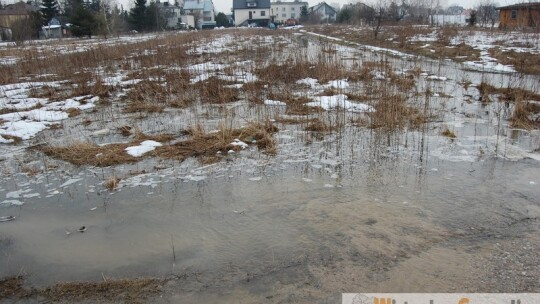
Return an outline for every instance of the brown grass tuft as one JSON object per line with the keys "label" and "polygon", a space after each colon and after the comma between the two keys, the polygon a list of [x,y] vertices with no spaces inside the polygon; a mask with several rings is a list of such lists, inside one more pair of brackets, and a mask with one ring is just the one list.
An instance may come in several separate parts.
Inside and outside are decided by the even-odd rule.
{"label": "brown grass tuft", "polygon": [[131,144],[113,144],[102,146],[86,142],[75,142],[69,145],[61,147],[47,146],[39,146],[35,148],[51,157],[63,160],[79,166],[86,165],[90,165],[100,167],[104,167],[127,163],[133,163],[138,161],[138,159],[126,153],[125,150]]}
{"label": "brown grass tuft", "polygon": [[223,156],[230,150],[236,150],[240,148],[231,146],[234,139],[238,139],[248,144],[255,143],[259,149],[263,150],[268,154],[275,154],[277,150],[275,141],[271,134],[277,132],[277,128],[268,122],[264,124],[256,123],[249,123],[246,127],[238,129],[232,129],[222,128],[219,132],[215,133],[207,134],[196,132],[191,139],[167,146],[157,147],[156,154],[161,157],[180,160],[184,160],[190,157],[194,157],[206,159],[216,157],[219,151]]}
{"label": "brown grass tuft", "polygon": [[104,183],[105,188],[111,191],[115,190],[120,182],[121,180],[122,179],[115,176],[112,176],[108,178]]}
{"label": "brown grass tuft", "polygon": [[447,128],[445,128],[445,130],[441,132],[441,135],[449,138],[454,139],[457,137],[455,133]]}

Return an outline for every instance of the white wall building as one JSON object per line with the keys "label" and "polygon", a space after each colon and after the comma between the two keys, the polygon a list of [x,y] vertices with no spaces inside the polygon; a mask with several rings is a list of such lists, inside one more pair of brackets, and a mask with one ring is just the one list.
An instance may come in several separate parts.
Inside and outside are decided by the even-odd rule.
{"label": "white wall building", "polygon": [[308,2],[302,2],[299,0],[289,1],[287,2],[278,0],[271,3],[271,15],[274,19],[274,21],[278,23],[282,23],[289,19],[299,20],[301,16],[302,7],[306,6],[306,10],[309,7]]}
{"label": "white wall building", "polygon": [[215,17],[215,12],[214,5],[212,0],[185,0],[183,7],[185,14],[194,16],[196,25],[199,29],[204,28],[213,28],[216,26]]}
{"label": "white wall building", "polygon": [[233,0],[234,26],[246,26],[252,24],[256,24],[260,26],[266,26],[271,19],[270,12],[270,0]]}

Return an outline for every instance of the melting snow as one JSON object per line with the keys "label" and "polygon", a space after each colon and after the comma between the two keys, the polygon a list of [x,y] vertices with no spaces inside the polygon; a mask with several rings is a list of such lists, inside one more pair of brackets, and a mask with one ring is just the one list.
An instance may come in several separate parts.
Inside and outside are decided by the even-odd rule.
{"label": "melting snow", "polygon": [[142,142],[139,146],[134,146],[128,147],[125,149],[128,154],[134,157],[139,157],[143,155],[148,152],[155,150],[156,147],[162,146],[162,144],[158,142],[150,140],[147,140]]}
{"label": "melting snow", "polygon": [[346,111],[353,112],[374,112],[375,110],[373,107],[363,103],[357,103],[349,102],[347,96],[342,94],[338,95],[330,96],[321,96],[315,97],[313,102],[307,103],[306,102],[306,106],[315,107],[320,107],[326,110],[331,110],[339,108],[345,109]]}

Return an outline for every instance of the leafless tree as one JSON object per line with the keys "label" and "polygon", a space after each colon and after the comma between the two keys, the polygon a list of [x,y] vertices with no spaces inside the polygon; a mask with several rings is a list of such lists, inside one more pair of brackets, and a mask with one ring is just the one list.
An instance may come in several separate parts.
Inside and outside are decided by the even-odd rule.
{"label": "leafless tree", "polygon": [[476,9],[478,22],[482,27],[490,25],[492,29],[499,18],[499,13],[497,9],[498,4],[491,0],[479,0]]}

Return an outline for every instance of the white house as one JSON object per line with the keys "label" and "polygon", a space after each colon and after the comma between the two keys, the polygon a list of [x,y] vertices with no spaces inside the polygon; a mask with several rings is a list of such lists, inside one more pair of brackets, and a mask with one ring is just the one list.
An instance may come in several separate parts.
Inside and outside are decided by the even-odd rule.
{"label": "white house", "polygon": [[270,0],[233,0],[234,26],[244,26],[248,25],[255,24],[259,26],[267,26],[271,19],[270,8],[271,10]]}
{"label": "white house", "polygon": [[278,0],[271,3],[271,15],[274,21],[278,23],[282,23],[289,19],[293,19],[297,20],[300,19],[302,7],[308,8],[308,2],[302,2],[299,0],[290,1],[286,2],[284,1]]}
{"label": "white house", "polygon": [[335,22],[337,14],[336,9],[329,5],[325,2],[321,2],[321,3],[309,8],[309,12],[312,16],[312,17],[316,15],[319,16],[321,22]]}
{"label": "white house", "polygon": [[190,15],[194,16],[196,27],[200,29],[209,28],[213,28],[216,26],[214,5],[212,0],[185,0],[183,8],[186,15]]}
{"label": "white house", "polygon": [[162,2],[164,3],[157,2],[160,6],[160,11],[161,9],[163,15],[166,19],[166,28],[171,29],[173,29],[178,28],[181,23],[182,23],[181,18],[182,7],[180,2],[178,6],[174,5],[172,5],[168,2]]}

